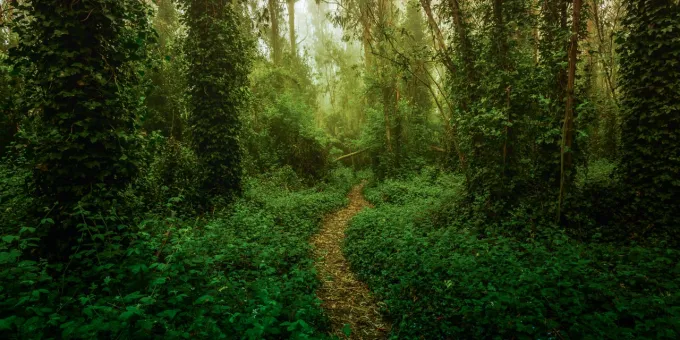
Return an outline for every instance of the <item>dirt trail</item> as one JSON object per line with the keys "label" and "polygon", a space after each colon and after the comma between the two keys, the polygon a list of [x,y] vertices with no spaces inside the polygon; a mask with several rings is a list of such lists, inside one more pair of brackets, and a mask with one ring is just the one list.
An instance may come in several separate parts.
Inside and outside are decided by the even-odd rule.
{"label": "dirt trail", "polygon": [[317,261],[316,266],[322,286],[317,292],[317,296],[322,300],[322,306],[326,311],[332,323],[333,334],[346,339],[343,330],[348,324],[351,330],[350,339],[382,339],[386,338],[390,328],[389,323],[384,320],[379,312],[379,307],[364,283],[357,280],[355,276],[350,270],[349,265],[341,250],[345,235],[344,233],[350,219],[369,204],[363,197],[362,192],[365,182],[354,187],[348,196],[350,201],[349,205],[341,210],[326,216],[321,231],[311,239]]}

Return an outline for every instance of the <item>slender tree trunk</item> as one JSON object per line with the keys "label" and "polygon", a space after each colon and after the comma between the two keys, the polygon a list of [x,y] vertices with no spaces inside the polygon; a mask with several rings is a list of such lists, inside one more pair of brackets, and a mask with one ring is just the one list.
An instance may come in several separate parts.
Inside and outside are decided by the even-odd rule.
{"label": "slender tree trunk", "polygon": [[279,13],[279,9],[278,4],[276,0],[268,0],[268,9],[270,17],[271,30],[270,31],[270,43],[272,60],[275,65],[279,65],[281,61],[281,48],[280,43],[279,24],[278,17]]}
{"label": "slender tree trunk", "polygon": [[[540,42],[539,25],[537,21],[533,29],[534,47],[533,51],[534,55],[534,63],[538,66],[539,60],[539,48]],[[532,14],[534,18],[538,18],[540,14],[540,0],[536,0],[535,6],[532,10]]]}
{"label": "slender tree trunk", "polygon": [[573,5],[573,13],[572,32],[570,40],[570,45],[568,53],[568,72],[567,77],[566,108],[563,125],[561,149],[560,187],[557,218],[560,219],[564,197],[570,183],[567,179],[567,172],[572,171],[573,151],[574,125],[573,121],[574,117],[574,93],[576,70],[579,31],[580,23],[580,12],[582,4],[582,0],[574,0]]}
{"label": "slender tree trunk", "polygon": [[494,0],[493,4],[494,22],[495,30],[494,28],[495,53],[498,67],[503,73],[503,82],[502,86],[505,87],[505,101],[504,105],[507,116],[507,124],[504,129],[504,143],[502,149],[502,170],[501,177],[504,178],[510,175],[509,171],[512,167],[507,164],[512,163],[513,153],[512,141],[513,135],[513,130],[510,125],[512,121],[510,96],[511,92],[511,87],[508,83],[510,68],[510,64],[508,58],[508,35],[505,27],[503,15],[503,0]]}
{"label": "slender tree trunk", "polygon": [[295,0],[287,0],[287,4],[289,29],[289,35],[291,48],[291,52],[293,56],[297,56],[297,49],[295,29]]}
{"label": "slender tree trunk", "polygon": [[364,62],[367,70],[371,65],[371,27],[370,10],[369,8],[370,4],[366,3],[360,6],[360,19],[362,27],[362,44],[364,55]]}
{"label": "slender tree trunk", "polygon": [[604,39],[604,35],[602,31],[602,27],[600,22],[598,4],[596,0],[593,0],[591,5],[592,9],[592,19],[594,22],[597,33],[598,41],[598,48],[600,59],[602,57],[605,74],[605,79],[611,98],[618,107],[618,101],[613,84],[611,68],[614,66],[612,65],[608,65],[604,60],[605,52],[603,47]]}
{"label": "slender tree trunk", "polygon": [[428,23],[434,34],[436,42],[436,46],[444,60],[444,64],[452,75],[455,73],[455,67],[449,55],[448,49],[446,45],[445,40],[437,22],[434,17],[432,11],[430,1],[432,0],[420,0],[421,5],[426,14],[428,19]]}
{"label": "slender tree trunk", "polygon": [[[379,76],[381,80],[383,99],[382,101],[383,107],[385,130],[385,134],[387,146],[387,150],[391,153],[395,152],[394,145],[393,123],[394,109],[395,108],[393,95],[396,86],[394,78],[392,75],[392,68],[384,61],[380,63],[381,74]],[[385,30],[387,28],[392,26],[392,4],[391,0],[379,0],[378,13],[377,13],[380,24],[379,29]],[[378,42],[381,53],[386,54],[385,42],[382,37]]]}

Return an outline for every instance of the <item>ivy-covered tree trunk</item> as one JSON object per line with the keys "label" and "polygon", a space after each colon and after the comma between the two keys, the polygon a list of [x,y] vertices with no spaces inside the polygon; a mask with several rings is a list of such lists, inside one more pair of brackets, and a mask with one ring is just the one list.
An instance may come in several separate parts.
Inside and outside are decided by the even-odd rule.
{"label": "ivy-covered tree trunk", "polygon": [[138,115],[143,105],[143,95],[140,86],[147,54],[147,43],[154,37],[149,24],[150,8],[142,2],[134,0],[108,0],[70,1],[24,1],[18,3],[15,30],[20,37],[19,45],[10,52],[17,71],[25,76],[27,89],[32,92],[25,95],[23,111],[37,113],[39,132],[35,139],[28,140],[34,163],[34,176],[37,192],[44,205],[57,204],[56,210],[66,214],[72,213],[74,206],[85,199],[101,208],[110,206],[111,202],[138,172],[139,163],[136,151],[139,147],[135,133]]}
{"label": "ivy-covered tree trunk", "polygon": [[623,23],[627,33],[620,42],[621,79],[623,119],[622,132],[622,159],[621,170],[625,183],[631,187],[633,200],[633,215],[627,218],[627,222],[637,222],[637,233],[670,233],[677,241],[680,234],[677,223],[680,217],[680,212],[677,208],[680,197],[680,134],[680,66],[680,4],[673,0],[645,0],[641,1],[627,1],[628,13]]}
{"label": "ivy-covered tree trunk", "polygon": [[539,168],[537,172],[540,173],[540,184],[550,191],[559,190],[560,182],[560,167],[561,123],[564,116],[564,107],[568,78],[567,74],[569,31],[567,24],[567,0],[547,0],[542,3],[540,21],[541,38],[539,45],[540,56],[539,61],[539,67],[541,71],[543,93],[541,95],[546,99],[542,106],[542,111],[536,117],[544,130],[543,135],[540,139],[537,163]]}
{"label": "ivy-covered tree trunk", "polygon": [[240,142],[240,137],[242,126],[239,111],[248,97],[247,80],[251,65],[250,58],[251,43],[242,27],[240,14],[235,10],[233,2],[226,0],[186,0],[184,4],[185,15],[184,19],[189,29],[186,46],[187,59],[190,65],[188,72],[190,121],[193,144],[207,177],[203,188],[205,193],[230,199],[241,192],[242,170],[242,152]]}

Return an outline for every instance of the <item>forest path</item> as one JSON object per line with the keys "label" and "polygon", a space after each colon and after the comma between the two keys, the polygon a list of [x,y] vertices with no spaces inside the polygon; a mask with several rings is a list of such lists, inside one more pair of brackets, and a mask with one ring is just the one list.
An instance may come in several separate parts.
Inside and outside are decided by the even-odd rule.
{"label": "forest path", "polygon": [[[322,285],[316,294],[322,301],[322,305],[330,319],[332,324],[332,333],[342,339],[382,339],[386,338],[391,326],[387,321],[383,319],[376,301],[371,294],[366,284],[359,281],[351,271],[342,251],[342,245],[345,238],[345,231],[351,218],[364,208],[370,206],[363,196],[362,192],[365,182],[354,187],[348,195],[350,201],[348,206],[336,212],[327,215],[319,233],[312,237],[311,243],[314,247],[314,255],[317,260],[316,266]],[[350,326],[351,333],[350,337],[345,336],[346,324]]]}

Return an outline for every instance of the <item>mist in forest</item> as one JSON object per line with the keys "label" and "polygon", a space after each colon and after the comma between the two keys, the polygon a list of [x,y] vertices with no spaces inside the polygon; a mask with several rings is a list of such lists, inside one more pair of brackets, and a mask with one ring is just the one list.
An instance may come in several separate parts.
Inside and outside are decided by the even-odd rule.
{"label": "mist in forest", "polygon": [[0,337],[8,339],[187,339],[475,339],[479,338],[532,339],[594,338],[677,339],[680,335],[680,8],[679,0],[233,0],[0,0]]}

